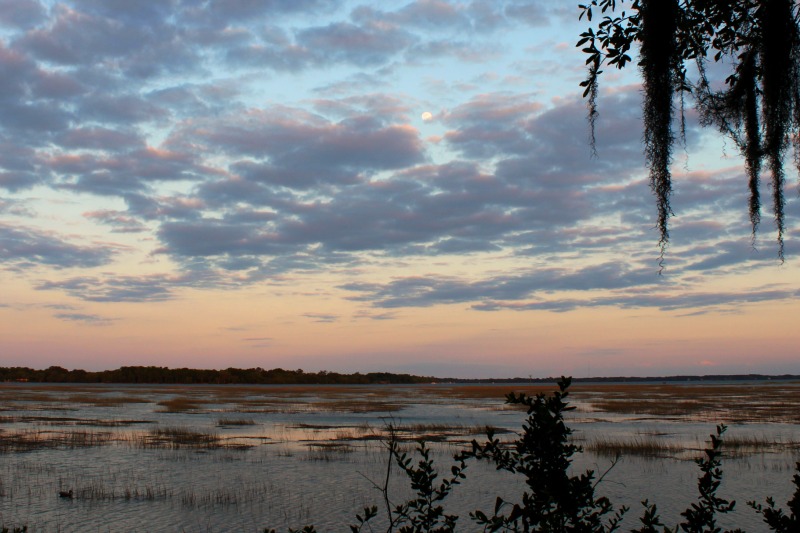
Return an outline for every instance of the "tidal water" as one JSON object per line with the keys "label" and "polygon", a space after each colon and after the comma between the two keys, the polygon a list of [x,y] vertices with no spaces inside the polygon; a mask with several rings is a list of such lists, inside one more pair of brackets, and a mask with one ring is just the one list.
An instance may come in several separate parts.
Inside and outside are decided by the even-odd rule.
{"label": "tidal water", "polygon": [[[364,506],[379,505],[378,525],[386,518],[381,488],[386,480],[388,456],[383,439],[387,425],[394,425],[410,454],[417,438],[428,440],[441,473],[448,473],[453,455],[492,425],[507,439],[520,429],[526,413],[504,407],[503,397],[490,388],[441,386],[314,387],[157,386],[0,384],[0,527],[27,526],[30,532],[262,531],[267,527],[281,531],[314,523],[319,531],[346,532]],[[643,499],[657,503],[665,525],[674,526],[681,520],[679,513],[695,500],[698,469],[695,463],[717,422],[730,423],[726,436],[741,442],[723,458],[724,479],[718,495],[737,501],[736,511],[719,521],[751,532],[768,531],[758,515],[745,504],[750,499],[761,503],[770,495],[783,507],[793,491],[791,481],[795,462],[800,460],[800,425],[784,416],[737,417],[723,411],[659,414],[597,410],[597,399],[605,397],[603,391],[575,395],[576,410],[568,416],[576,441],[588,450],[575,457],[574,472],[590,469],[603,476],[596,492],[630,508],[623,530],[637,527]],[[448,512],[459,515],[460,531],[478,531],[468,514],[477,509],[492,511],[497,494],[513,501],[524,489],[523,480],[484,463],[468,462],[467,478],[444,503]],[[630,451],[619,458],[593,449],[592,442],[660,442],[666,447],[654,455]],[[388,487],[393,504],[410,497],[408,481],[393,467]],[[73,498],[60,497],[59,492],[72,490]],[[752,403],[753,391],[740,394]]]}

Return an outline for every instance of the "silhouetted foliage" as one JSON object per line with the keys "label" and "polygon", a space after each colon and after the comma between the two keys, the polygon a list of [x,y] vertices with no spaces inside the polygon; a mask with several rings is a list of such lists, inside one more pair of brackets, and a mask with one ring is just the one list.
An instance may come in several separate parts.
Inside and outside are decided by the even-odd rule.
{"label": "silhouetted foliage", "polygon": [[464,458],[457,458],[458,464],[451,466],[451,476],[438,482],[438,474],[434,467],[434,463],[430,456],[430,451],[424,442],[419,442],[416,451],[420,456],[416,465],[413,464],[413,459],[399,449],[397,439],[390,442],[390,453],[409,480],[411,487],[415,492],[415,497],[395,507],[392,514],[392,524],[399,527],[399,533],[452,533],[455,529],[458,517],[454,515],[446,515],[441,504],[465,475],[463,471],[466,467]]}
{"label": "silhouetted foliage", "polygon": [[[687,533],[722,533],[722,529],[716,523],[717,515],[732,512],[736,503],[720,497],[716,494],[722,480],[721,459],[723,438],[726,428],[723,424],[716,427],[716,434],[710,435],[711,445],[704,450],[704,456],[695,461],[700,469],[701,475],[698,479],[698,501],[690,505],[681,515],[685,520],[674,529],[668,528],[662,523],[655,504],[650,504],[648,500],[642,502],[644,509],[643,516],[639,519],[642,525],[639,529],[632,530],[632,533],[673,533],[680,531]],[[725,533],[744,533],[741,529],[725,530]]]}
{"label": "silhouetted foliage", "polygon": [[[749,211],[754,239],[760,220],[759,174],[764,161],[771,172],[773,211],[777,232],[779,258],[783,261],[784,213],[784,156],[791,139],[797,146],[800,129],[800,27],[798,23],[798,7],[793,0],[632,0],[624,11],[624,0],[593,0],[580,6],[580,18],[592,23],[599,11],[600,21],[582,33],[578,44],[587,55],[588,76],[581,84],[588,99],[593,151],[599,79],[604,65],[625,68],[631,61],[631,49],[638,44],[644,94],[643,111],[645,156],[650,170],[651,185],[656,197],[662,254],[669,240],[670,197],[672,192],[670,165],[674,135],[672,131],[676,94],[681,104],[681,134],[684,139],[683,103],[686,96],[693,97],[704,125],[713,125],[733,139],[744,156],[750,191]],[[709,61],[731,63],[732,71],[721,85],[708,78],[706,67]],[[689,64],[696,65],[696,78],[690,81],[687,70]]]}
{"label": "silhouetted foliage", "polygon": [[594,496],[594,473],[589,471],[576,476],[570,473],[572,456],[583,450],[569,440],[571,431],[564,422],[564,413],[573,409],[565,402],[571,378],[562,378],[558,385],[560,389],[550,396],[541,393],[533,397],[524,394],[516,395],[512,393],[507,396],[507,403],[527,407],[527,418],[519,438],[509,447],[500,442],[490,430],[487,434],[487,441],[483,444],[473,441],[471,450],[464,453],[462,457],[486,460],[494,463],[497,469],[524,476],[527,488],[517,503],[507,502],[498,497],[491,515],[479,510],[469,515],[487,531],[587,531],[597,532],[614,531],[627,508],[623,507],[606,522],[604,517],[615,510],[608,498]]}
{"label": "silhouetted foliage", "polygon": [[[722,437],[727,428],[723,425],[719,425],[715,434],[710,434],[711,446],[705,450],[705,457],[696,460],[702,474],[698,480],[698,502],[694,503],[681,514],[686,520],[679,525],[682,531],[689,533],[718,533],[722,530],[716,525],[716,515],[731,512],[735,506],[735,502],[726,500],[716,495],[721,482],[722,474],[720,457],[723,442]],[[733,533],[742,532],[740,530],[725,533]]]}
{"label": "silhouetted foliage", "polygon": [[631,530],[631,533],[658,533],[659,531],[658,527],[662,527],[661,531],[665,531],[666,529],[661,521],[658,513],[656,504],[650,504],[648,499],[641,502],[643,507],[645,508],[643,515],[639,519],[642,525],[639,529]]}
{"label": "silhouetted foliage", "polygon": [[769,525],[770,529],[779,533],[795,533],[800,531],[800,461],[796,465],[797,472],[793,477],[793,482],[795,486],[795,491],[791,499],[787,502],[790,514],[786,515],[782,509],[776,509],[774,499],[770,497],[766,499],[766,507],[752,501],[747,504],[763,516],[765,523]]}
{"label": "silhouetted foliage", "polygon": [[[415,451],[419,458],[415,466],[413,458],[401,450],[395,427],[390,424],[387,428],[389,436],[386,444],[389,454],[386,475],[383,485],[379,485],[373,481],[373,485],[382,492],[389,524],[388,531],[394,531],[396,527],[400,533],[454,533],[458,516],[445,514],[442,503],[465,476],[463,472],[466,466],[464,457],[455,456],[456,463],[450,467],[450,476],[439,481],[439,475],[436,469],[428,447],[424,441],[418,441]],[[404,503],[393,505],[388,490],[393,464],[397,465],[408,479],[415,496]],[[373,530],[369,521],[377,516],[377,506],[363,508],[363,515],[356,514],[358,524],[350,526],[351,533],[358,533],[366,526]]]}

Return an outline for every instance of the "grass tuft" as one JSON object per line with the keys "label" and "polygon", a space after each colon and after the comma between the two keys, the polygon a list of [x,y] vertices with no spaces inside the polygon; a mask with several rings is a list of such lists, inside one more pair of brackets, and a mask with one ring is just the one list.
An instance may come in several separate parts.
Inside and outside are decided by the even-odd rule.
{"label": "grass tuft", "polygon": [[673,456],[683,450],[683,447],[650,437],[636,437],[628,439],[616,439],[603,437],[589,442],[585,446],[586,450],[602,456],[608,456],[613,457],[621,455],[633,455],[637,456],[657,458]]}
{"label": "grass tuft", "polygon": [[221,418],[217,420],[217,426],[249,426],[256,425],[256,422],[251,418]]}

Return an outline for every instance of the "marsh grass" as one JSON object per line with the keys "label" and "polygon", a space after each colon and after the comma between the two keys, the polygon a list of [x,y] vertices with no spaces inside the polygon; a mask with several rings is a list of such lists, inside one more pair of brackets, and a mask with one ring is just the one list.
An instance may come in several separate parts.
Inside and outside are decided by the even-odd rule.
{"label": "marsh grass", "polygon": [[[492,429],[497,434],[508,434],[513,433],[509,430],[493,428],[482,425],[456,424],[433,423],[418,423],[409,425],[399,424],[392,426],[395,436],[398,441],[415,441],[438,442],[446,442],[455,439],[485,434],[488,429]],[[381,438],[386,438],[387,434],[383,434]]]}
{"label": "marsh grass", "polygon": [[256,425],[255,419],[250,418],[221,418],[216,421],[217,426],[223,427],[228,426],[251,426]]}
{"label": "marsh grass", "polygon": [[88,419],[83,420],[78,420],[75,425],[83,426],[106,427],[127,427],[148,424],[158,423],[153,420],[118,420]]}
{"label": "marsh grass", "polygon": [[143,486],[129,485],[124,485],[121,487],[116,487],[110,486],[97,479],[85,485],[79,486],[74,492],[74,499],[93,501],[132,500],[143,501],[166,500],[172,496],[171,491],[163,485],[147,485]]}
{"label": "marsh grass", "polygon": [[[159,398],[157,412],[200,412],[211,404],[227,405],[224,410],[241,413],[251,412],[274,413],[337,412],[348,413],[398,412],[407,405],[422,403],[433,404],[448,403],[457,398],[475,403],[486,399],[485,409],[509,409],[500,401],[509,392],[532,394],[552,389],[550,384],[502,384],[396,386],[392,385],[364,387],[321,385],[261,386],[143,386],[121,390],[103,385],[67,385],[49,386],[38,384],[0,388],[0,400],[6,405],[13,405],[20,409],[74,409],[80,405],[109,406],[152,402],[154,397]],[[695,420],[723,420],[729,423],[760,421],[800,423],[800,382],[772,382],[720,384],[691,382],[683,383],[628,383],[618,384],[574,383],[572,396],[578,409],[613,414],[640,416],[663,416]],[[11,423],[7,417],[2,423]]]}
{"label": "marsh grass", "polygon": [[[482,425],[433,423],[397,424],[392,425],[396,440],[406,442],[424,440],[430,442],[445,442],[460,437],[468,437],[484,434],[489,427]],[[388,436],[386,427],[376,427],[366,423],[355,426],[345,426],[301,423],[288,426],[288,430],[307,430],[308,432],[303,440],[318,442],[347,442],[385,440]],[[513,433],[509,430],[501,429],[494,431],[498,434]]]}
{"label": "marsh grass", "polygon": [[265,438],[259,437],[238,436],[231,438],[223,438],[215,432],[202,430],[195,430],[185,427],[173,426],[155,428],[147,432],[125,434],[118,440],[143,449],[164,449],[175,450],[182,449],[205,450],[216,450],[220,449],[233,450],[245,450],[254,447],[253,442],[261,442]]}
{"label": "marsh grass", "polygon": [[530,395],[534,395],[541,392],[549,392],[553,388],[552,384],[533,384],[527,385],[513,383],[508,384],[480,384],[470,385],[448,386],[439,385],[423,387],[429,394],[443,398],[454,399],[501,399],[511,392],[518,394],[523,393]]}
{"label": "marsh grass", "polygon": [[106,445],[112,441],[112,434],[108,432],[100,432],[80,430],[70,431],[49,431],[34,429],[24,429],[20,430],[0,432],[0,453],[23,452],[49,448],[65,448],[70,449]]}
{"label": "marsh grass", "polygon": [[0,396],[4,402],[23,403],[52,403],[61,401],[62,397],[57,395],[53,395],[36,391],[28,391],[23,390],[19,391],[14,391],[11,394],[5,393]]}
{"label": "marsh grass", "polygon": [[71,417],[63,417],[41,416],[22,415],[20,416],[4,416],[0,417],[0,424],[33,424],[37,426],[84,426],[110,428],[131,426],[156,423],[152,420],[130,419],[90,419]]}
{"label": "marsh grass", "polygon": [[[493,428],[483,425],[432,423],[417,423],[415,424],[395,424],[391,425],[394,439],[402,443],[422,441],[455,444],[469,443],[469,438],[478,435],[483,435],[488,429],[492,429],[497,434],[512,434],[510,430]],[[386,426],[377,427],[366,424],[345,427],[326,425],[300,424],[289,427],[293,429],[306,429],[312,433],[305,440],[324,443],[328,442],[337,443],[379,441],[384,441],[390,436]]]}
{"label": "marsh grass", "polygon": [[351,445],[340,442],[314,442],[307,444],[307,452],[300,457],[307,461],[321,461],[325,462],[329,461],[340,460],[345,456],[353,453],[354,449]]}
{"label": "marsh grass", "polygon": [[201,409],[207,402],[201,400],[185,397],[176,397],[157,402],[157,405],[161,407],[157,412],[168,413],[172,413],[195,412]]}
{"label": "marsh grass", "polygon": [[62,433],[58,436],[61,440],[61,445],[68,448],[75,448],[101,446],[109,444],[112,440],[113,435],[109,432],[99,431],[76,430]]}
{"label": "marsh grass", "polygon": [[181,492],[179,496],[181,504],[189,508],[197,508],[215,506],[232,506],[255,502],[265,502],[275,490],[275,487],[267,483],[263,483],[246,486],[239,486],[234,488],[228,487],[223,487],[202,491],[189,488]]}
{"label": "marsh grass", "polygon": [[29,389],[16,387],[12,390],[6,390],[0,389],[0,399],[4,402],[50,404],[55,403],[88,404],[100,407],[105,406],[118,406],[133,403],[151,403],[146,395],[120,395],[114,390],[98,388],[91,389],[75,385],[66,385],[59,387],[47,387],[36,384],[35,388]]}
{"label": "marsh grass", "polygon": [[686,450],[686,447],[671,443],[664,442],[663,440],[650,437],[642,436],[625,439],[610,438],[606,437],[598,438],[588,442],[584,446],[585,450],[596,454],[600,456],[611,457],[628,455],[655,458],[660,458],[671,457],[681,452]]}
{"label": "marsh grass", "polygon": [[764,435],[732,435],[726,438],[725,442],[724,455],[731,457],[741,457],[749,455],[768,453],[777,453],[795,450],[800,450],[800,442],[792,440],[785,440],[778,438],[770,438]]}
{"label": "marsh grass", "polygon": [[169,448],[174,449],[187,447],[194,448],[215,449],[223,446],[223,442],[219,435],[213,432],[200,431],[196,431],[183,427],[173,426],[175,427],[166,427],[156,428],[146,433],[140,435],[135,440],[140,447],[147,448]]}
{"label": "marsh grass", "polygon": [[600,411],[621,414],[638,414],[662,417],[696,416],[702,414],[710,414],[711,409],[701,402],[694,400],[682,400],[670,401],[651,399],[639,399],[612,398],[593,402],[593,407]]}
{"label": "marsh grass", "polygon": [[405,408],[402,403],[391,401],[372,399],[355,399],[349,398],[347,399],[309,403],[307,410],[314,412],[332,412],[355,413],[365,413],[384,412],[388,413],[397,412]]}
{"label": "marsh grass", "polygon": [[572,393],[574,401],[579,410],[607,412],[611,414],[642,415],[657,417],[667,416],[694,421],[723,420],[727,423],[768,422],[785,423],[800,423],[800,396],[797,382],[772,382],[721,384],[689,382],[685,384],[670,383],[666,384],[603,384],[575,383]]}
{"label": "marsh grass", "polygon": [[83,395],[71,395],[59,400],[62,402],[91,405],[97,407],[117,407],[134,403],[152,403],[149,399],[138,396],[121,396],[101,394]]}
{"label": "marsh grass", "polygon": [[41,425],[58,426],[62,426],[73,425],[82,420],[81,418],[69,417],[40,416],[36,415],[23,415],[21,416],[9,417],[8,423],[21,423]]}

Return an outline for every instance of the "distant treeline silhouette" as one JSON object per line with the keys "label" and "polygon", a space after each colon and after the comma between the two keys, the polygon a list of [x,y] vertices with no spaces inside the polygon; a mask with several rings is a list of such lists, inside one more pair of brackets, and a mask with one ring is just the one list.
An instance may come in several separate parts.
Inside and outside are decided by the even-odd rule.
{"label": "distant treeline silhouette", "polygon": [[[69,370],[59,366],[52,366],[43,370],[24,367],[0,367],[0,382],[85,383],[197,384],[373,384],[481,383],[555,383],[558,379],[553,377],[539,378],[530,377],[469,379],[465,378],[444,378],[380,372],[346,374],[328,371],[306,372],[301,369],[296,370],[252,368],[248,369],[230,368],[222,370],[160,367],[154,366],[125,366],[115,370],[89,371],[79,369]],[[573,382],[665,382],[720,381],[799,380],[800,376],[787,374],[782,375],[740,374],[736,375],[679,375],[663,377],[637,377],[625,376],[574,378]]]}
{"label": "distant treeline silhouette", "polygon": [[58,383],[136,383],[159,384],[378,384],[382,383],[397,384],[431,383],[437,378],[380,372],[345,374],[325,371],[315,372],[305,372],[301,369],[295,370],[251,368],[247,369],[229,368],[221,370],[158,367],[154,366],[125,366],[115,370],[89,371],[79,369],[69,370],[59,366],[52,366],[44,370],[40,370],[23,367],[0,367],[0,381]]}

